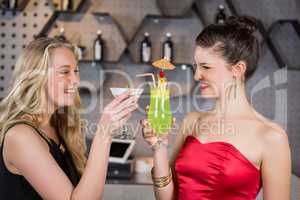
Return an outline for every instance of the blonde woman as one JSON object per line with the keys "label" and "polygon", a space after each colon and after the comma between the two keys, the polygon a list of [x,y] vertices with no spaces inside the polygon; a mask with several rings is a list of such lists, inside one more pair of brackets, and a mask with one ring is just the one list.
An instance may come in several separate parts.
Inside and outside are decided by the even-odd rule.
{"label": "blonde woman", "polygon": [[167,138],[158,144],[157,139],[147,121],[143,121],[144,131],[144,136],[149,144],[153,145],[154,157],[154,167],[152,172],[155,192],[157,199],[164,200],[178,199],[183,200],[254,200],[262,187],[264,200],[290,200],[291,157],[287,134],[281,127],[257,112],[248,101],[246,95],[245,83],[255,71],[259,56],[259,43],[254,34],[256,27],[255,19],[247,17],[231,17],[223,24],[213,24],[206,27],[198,36],[196,40],[195,59],[195,72],[194,79],[200,82],[201,97],[206,98],[212,98],[216,100],[216,106],[214,110],[209,112],[195,112],[187,114],[174,146],[174,153],[169,162],[166,148]]}
{"label": "blonde woman", "polygon": [[31,199],[53,199],[57,200],[78,199],[100,199],[103,191],[112,136],[112,133],[126,122],[137,107],[137,97],[130,97],[128,92],[117,97],[105,107],[92,143],[88,159],[85,155],[86,151],[84,136],[81,130],[80,119],[78,111],[80,104],[78,89],[80,78],[75,51],[72,45],[50,38],[40,38],[30,43],[17,61],[11,88],[6,98],[1,102],[0,111],[1,148],[0,165],[0,199],[20,200]]}

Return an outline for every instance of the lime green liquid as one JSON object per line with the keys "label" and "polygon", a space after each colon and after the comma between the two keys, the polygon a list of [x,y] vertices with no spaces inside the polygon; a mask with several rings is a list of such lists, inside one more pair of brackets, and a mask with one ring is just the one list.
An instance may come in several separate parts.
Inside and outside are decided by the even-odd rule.
{"label": "lime green liquid", "polygon": [[150,106],[148,112],[148,120],[151,126],[157,135],[167,134],[172,125],[172,115],[170,105],[170,90],[165,88],[160,88],[154,87],[150,89]]}

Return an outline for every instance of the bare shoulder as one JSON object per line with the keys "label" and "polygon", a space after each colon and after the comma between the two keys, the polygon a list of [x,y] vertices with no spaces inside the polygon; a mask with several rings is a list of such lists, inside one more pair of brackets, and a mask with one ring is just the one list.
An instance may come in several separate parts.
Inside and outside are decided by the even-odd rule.
{"label": "bare shoulder", "polygon": [[264,116],[256,111],[255,112],[255,116],[257,117],[257,121],[259,121],[261,125],[262,123],[264,128],[267,132],[277,132],[283,134],[281,135],[286,135],[286,132],[285,131],[280,125],[269,119]]}
{"label": "bare shoulder", "polygon": [[257,120],[256,120],[260,127],[261,127],[260,132],[261,138],[265,146],[266,145],[270,145],[283,144],[283,143],[287,144],[288,142],[288,138],[287,134],[283,128],[280,125],[265,117],[261,114],[255,111],[256,116]]}
{"label": "bare shoulder", "polygon": [[8,130],[5,136],[5,141],[8,142],[21,142],[25,140],[25,141],[30,140],[39,139],[40,141],[40,138],[36,130],[30,126],[25,124],[16,124]]}
{"label": "bare shoulder", "polygon": [[24,150],[32,150],[32,148],[38,149],[39,150],[43,149],[47,149],[48,147],[45,141],[40,137],[35,129],[25,124],[17,124],[10,128],[7,132],[5,136],[4,145],[4,150],[9,160],[17,156],[15,152],[21,152]]}
{"label": "bare shoulder", "polygon": [[262,133],[262,141],[264,145],[264,152],[269,153],[276,153],[278,149],[278,151],[284,152],[284,150],[289,151],[289,145],[288,136],[284,129],[277,124],[273,122],[270,122],[264,126],[264,130]]}
{"label": "bare shoulder", "polygon": [[266,118],[265,117],[263,122],[264,124],[264,131],[265,129],[263,136],[265,142],[287,142],[288,138],[286,131],[278,124],[269,119]]}
{"label": "bare shoulder", "polygon": [[[47,143],[32,126],[24,124],[16,124],[7,131],[4,142],[3,156],[6,167],[11,172],[15,174],[22,175],[30,184],[39,195],[44,199],[69,199],[73,189],[73,187],[69,180],[57,163],[55,159],[49,151],[49,147]],[[55,191],[63,191],[58,193]]]}

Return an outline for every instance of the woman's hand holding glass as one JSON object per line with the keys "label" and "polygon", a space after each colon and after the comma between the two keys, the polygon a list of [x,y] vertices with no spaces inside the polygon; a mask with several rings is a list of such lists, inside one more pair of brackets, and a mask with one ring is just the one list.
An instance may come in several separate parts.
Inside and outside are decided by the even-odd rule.
{"label": "woman's hand holding glass", "polygon": [[99,132],[105,136],[107,136],[112,137],[116,130],[120,129],[127,121],[131,116],[131,113],[138,108],[138,103],[137,105],[138,97],[136,96],[130,96],[130,92],[128,91],[118,96],[110,103],[104,108],[103,112],[98,124],[98,132]]}
{"label": "woman's hand holding glass", "polygon": [[[142,120],[141,119],[142,133],[144,138],[148,144],[149,144],[153,151],[157,150],[158,149],[162,146],[163,146],[167,147],[168,143],[168,134],[170,133],[171,129],[170,127],[169,131],[163,134],[157,134],[151,126],[148,120],[146,119]],[[175,124],[176,120],[174,117],[172,120],[172,126]],[[146,110],[148,110],[147,108]]]}

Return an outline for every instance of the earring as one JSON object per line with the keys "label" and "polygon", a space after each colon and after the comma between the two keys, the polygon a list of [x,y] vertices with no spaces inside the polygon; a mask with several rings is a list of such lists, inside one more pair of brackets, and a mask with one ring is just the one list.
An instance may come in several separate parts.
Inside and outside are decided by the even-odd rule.
{"label": "earring", "polygon": [[234,81],[234,99],[236,99],[237,93],[237,80],[236,76],[233,77]]}

